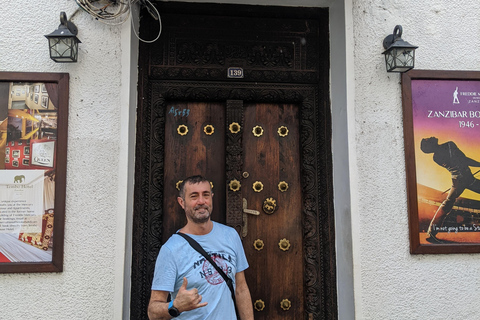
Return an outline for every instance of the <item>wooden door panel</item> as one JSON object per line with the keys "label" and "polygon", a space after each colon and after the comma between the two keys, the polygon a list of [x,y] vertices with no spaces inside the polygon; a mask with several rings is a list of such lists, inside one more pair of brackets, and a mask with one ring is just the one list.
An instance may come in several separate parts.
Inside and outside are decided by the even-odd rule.
{"label": "wooden door panel", "polygon": [[[243,138],[244,152],[244,170],[249,176],[242,181],[242,196],[247,199],[248,209],[258,210],[261,214],[257,216],[248,215],[248,232],[244,240],[244,247],[251,267],[246,271],[247,279],[252,295],[253,302],[260,300],[265,301],[265,310],[255,312],[255,319],[304,319],[304,289],[302,231],[302,221],[300,175],[298,107],[294,105],[258,104],[245,105]],[[267,198],[273,198],[276,202],[276,210],[271,214],[264,213],[263,204]],[[279,243],[283,238],[290,242],[290,248],[286,251],[280,250]],[[287,310],[283,310],[280,305],[283,299],[288,299],[292,306]],[[264,248],[260,250],[255,249],[254,243],[258,238],[264,242]],[[263,183],[263,190],[256,192],[253,186],[256,181]],[[284,193],[277,187],[280,182],[288,183],[288,188]],[[253,135],[254,128],[260,126],[264,132],[259,136]],[[288,134],[280,136],[278,130],[282,128],[288,130]]]}
{"label": "wooden door panel", "polygon": [[[241,183],[240,195],[247,200],[247,207],[260,212],[259,216],[248,216],[248,231],[243,241],[250,268],[246,271],[247,279],[252,295],[253,302],[261,299],[265,304],[264,310],[255,312],[256,319],[303,319],[304,307],[302,223],[300,176],[298,106],[289,104],[248,104],[234,103],[226,104],[218,103],[176,102],[168,105],[165,126],[165,186],[163,230],[163,241],[167,240],[170,235],[185,224],[185,215],[176,200],[177,191],[176,186],[177,182],[190,175],[201,174],[211,179],[214,185],[214,207],[212,219],[224,223],[226,219],[224,208],[234,205],[225,201],[225,169],[231,159],[226,158],[225,149],[230,146],[225,144],[226,129],[225,110],[231,106],[244,115],[242,138],[243,142],[242,153],[244,174]],[[267,198],[273,198],[276,202],[276,210],[271,214],[264,213],[263,204]],[[283,239],[288,240],[290,247],[285,251],[281,250],[278,243]],[[291,306],[287,311],[280,308],[283,299],[289,299]],[[255,250],[254,243],[258,238],[264,242],[264,249]],[[254,190],[255,181],[263,184],[263,191]],[[214,129],[211,135],[206,134],[205,128],[208,124]],[[283,191],[279,190],[280,181],[288,185],[288,189]]]}
{"label": "wooden door panel", "polygon": [[[165,134],[165,143],[164,198],[163,243],[175,232],[186,224],[185,214],[177,202],[178,191],[176,187],[177,182],[189,176],[200,174],[212,180],[214,196],[212,219],[225,224],[225,180],[224,176],[225,168],[225,105],[221,103],[181,102],[169,103],[166,109]],[[210,125],[210,129],[204,129]]]}

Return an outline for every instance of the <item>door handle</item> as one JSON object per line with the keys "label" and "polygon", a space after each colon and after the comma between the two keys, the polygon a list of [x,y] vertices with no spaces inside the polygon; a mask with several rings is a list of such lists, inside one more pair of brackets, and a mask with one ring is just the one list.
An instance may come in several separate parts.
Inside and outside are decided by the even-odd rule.
{"label": "door handle", "polygon": [[248,214],[254,215],[258,215],[257,216],[261,213],[259,211],[250,209],[247,209],[247,201],[244,197],[243,199],[243,220],[242,233],[242,237],[246,237],[248,233]]}

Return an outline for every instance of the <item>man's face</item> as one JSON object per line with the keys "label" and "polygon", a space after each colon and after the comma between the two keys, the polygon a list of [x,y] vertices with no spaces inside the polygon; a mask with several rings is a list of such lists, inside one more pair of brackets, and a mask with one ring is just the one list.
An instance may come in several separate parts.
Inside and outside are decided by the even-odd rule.
{"label": "man's face", "polygon": [[211,213],[213,209],[213,205],[212,201],[213,193],[211,192],[210,183],[206,181],[194,184],[188,183],[185,186],[185,199],[178,197],[177,199],[179,203],[185,211],[188,220],[192,221],[195,223],[203,223],[207,222],[210,218]]}

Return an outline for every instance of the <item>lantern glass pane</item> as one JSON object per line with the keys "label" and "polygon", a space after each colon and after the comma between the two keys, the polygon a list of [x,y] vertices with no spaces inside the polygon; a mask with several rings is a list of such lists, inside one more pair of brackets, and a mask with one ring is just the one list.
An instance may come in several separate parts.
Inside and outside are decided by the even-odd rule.
{"label": "lantern glass pane", "polygon": [[393,48],[393,49],[385,53],[385,58],[387,70],[389,72],[406,72],[414,67],[414,49],[410,48]]}
{"label": "lantern glass pane", "polygon": [[71,42],[72,42],[70,38],[51,38],[50,41],[50,45],[52,56],[59,57],[61,57],[70,56],[71,54],[72,47]]}
{"label": "lantern glass pane", "polygon": [[73,62],[77,61],[78,47],[78,43],[75,38],[67,37],[69,38],[61,37],[49,37],[50,54],[51,58],[57,62]]}

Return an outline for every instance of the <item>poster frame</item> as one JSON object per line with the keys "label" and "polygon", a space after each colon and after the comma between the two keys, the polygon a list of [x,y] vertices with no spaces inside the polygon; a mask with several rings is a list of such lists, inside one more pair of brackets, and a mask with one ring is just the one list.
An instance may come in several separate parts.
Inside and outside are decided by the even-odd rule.
{"label": "poster frame", "polygon": [[[48,262],[8,262],[0,263],[0,273],[28,273],[51,272],[63,272],[64,246],[65,208],[66,186],[67,137],[68,129],[68,112],[69,90],[69,73],[63,73],[23,72],[16,72],[0,71],[0,82],[12,82],[53,83],[57,84],[56,94],[58,95],[57,124],[57,146],[55,152],[56,159],[55,172],[55,193],[54,206],[55,213],[54,222],[54,239],[52,249],[52,261]],[[35,92],[39,92],[39,87],[35,86]]]}
{"label": "poster frame", "polygon": [[469,81],[480,81],[480,72],[476,71],[460,71],[438,70],[410,70],[409,72],[403,73],[401,77],[404,137],[406,172],[407,194],[407,200],[409,224],[410,254],[444,254],[467,253],[480,253],[480,243],[454,243],[450,242],[442,243],[433,243],[425,244],[420,242],[420,234],[417,185],[417,171],[415,159],[414,129],[412,87],[412,81],[417,80],[452,81],[450,80]]}

